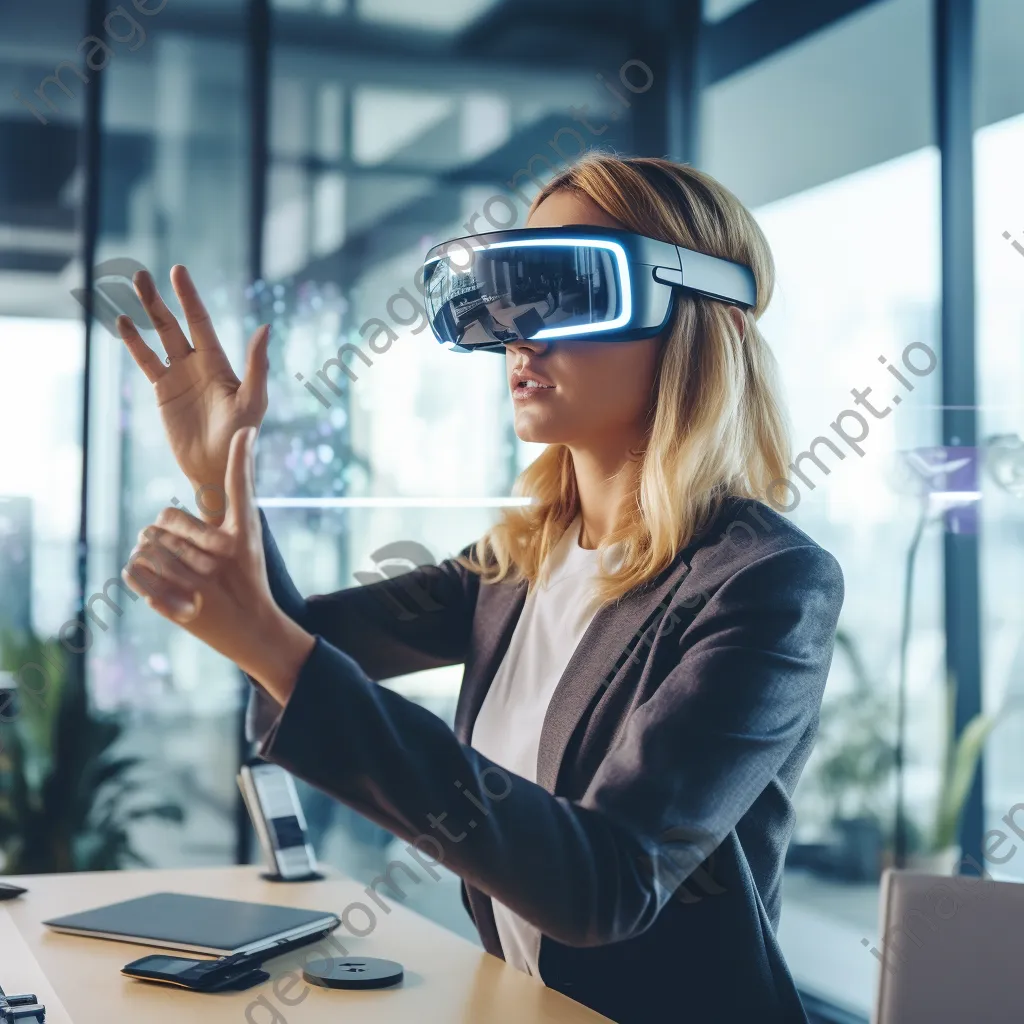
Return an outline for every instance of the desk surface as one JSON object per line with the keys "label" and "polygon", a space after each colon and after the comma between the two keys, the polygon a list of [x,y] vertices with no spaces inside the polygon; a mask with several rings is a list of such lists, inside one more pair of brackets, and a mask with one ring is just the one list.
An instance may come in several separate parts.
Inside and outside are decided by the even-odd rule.
{"label": "desk surface", "polygon": [[[415,1021],[419,1024],[544,1024],[596,1024],[607,1020],[399,904],[385,885],[377,888],[386,911],[366,895],[366,886],[338,874],[319,882],[292,884],[271,883],[260,879],[257,866],[206,869],[129,871],[28,876],[6,879],[30,890],[20,898],[0,904],[0,982],[8,993],[32,991],[46,1004],[48,1024],[74,1024],[231,1022],[235,1024],[323,1024]],[[398,960],[405,968],[404,982],[394,988],[373,991],[328,990],[306,985],[300,976],[304,952],[311,960],[313,945],[264,963],[271,980],[244,992],[203,994],[130,980],[119,973],[125,963],[156,951],[153,947],[54,933],[39,923],[43,920],[158,891],[171,891],[308,908],[337,913],[358,902],[375,912],[375,927],[359,938],[342,925],[333,934],[349,953]],[[368,931],[368,917],[355,907],[350,919],[354,930]]]}

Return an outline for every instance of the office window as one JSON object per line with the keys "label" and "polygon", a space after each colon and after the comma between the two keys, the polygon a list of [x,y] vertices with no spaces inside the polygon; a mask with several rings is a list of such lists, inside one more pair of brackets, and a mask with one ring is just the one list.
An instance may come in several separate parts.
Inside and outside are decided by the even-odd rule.
{"label": "office window", "polygon": [[[87,668],[96,709],[119,714],[126,726],[119,753],[141,758],[150,784],[174,798],[186,815],[181,825],[146,819],[132,826],[134,849],[158,866],[231,863],[235,853],[239,713],[245,690],[236,666],[116,586],[139,531],[175,500],[194,511],[196,500],[170,451],[150,383],[134,363],[119,336],[98,322],[93,331],[89,595],[111,593],[117,610],[99,603]],[[203,36],[189,29],[187,13],[171,24],[154,17],[146,45],[111,62],[106,74],[102,124],[102,202],[97,257],[99,265],[126,258],[150,269],[164,298],[188,330],[167,277],[174,263],[188,266],[234,367],[241,373],[243,345],[249,332],[244,321],[248,163],[242,3],[221,10],[229,26],[234,16],[235,38]],[[130,268],[116,269],[112,286],[130,290]],[[164,350],[153,329],[142,334],[162,359]]]}
{"label": "office window", "polygon": [[1024,281],[1024,211],[1019,184],[1024,163],[1024,87],[1016,42],[1024,31],[1024,8],[1008,0],[979,0],[976,45],[977,88],[975,154],[978,434],[984,468],[981,477],[981,555],[983,709],[994,723],[985,751],[985,829],[1002,831],[1008,842],[993,835],[987,870],[996,878],[1024,881],[1024,857],[1018,852],[1019,836],[1003,818],[1008,817],[1021,828],[1024,812],[1012,810],[1024,801],[1024,651],[1021,626],[1024,610],[1019,583],[1024,567],[1024,363],[1020,342],[1024,334],[1024,311],[1020,299]]}
{"label": "office window", "polygon": [[[893,825],[892,749],[907,557],[923,503],[915,495],[912,453],[940,443],[938,339],[939,249],[938,156],[930,138],[930,12],[925,0],[903,0],[870,8],[710,88],[703,95],[702,164],[753,209],[772,246],[778,273],[776,293],[760,325],[780,365],[796,458],[821,436],[838,443],[814,449],[822,464],[804,457],[791,519],[838,558],[845,574],[846,596],[817,745],[796,792],[797,822],[785,880],[780,939],[796,981],[808,991],[860,1013],[869,1013],[877,964],[860,942],[877,933],[877,876],[891,854]],[[906,677],[908,707],[906,800],[916,852],[923,856],[940,780],[940,752],[945,721],[941,538],[938,525],[929,521],[917,552]],[[845,444],[832,425],[846,409],[865,413],[863,443]],[[912,378],[912,393],[887,374],[879,359],[902,369],[908,353],[915,367],[931,371]],[[851,389],[868,389],[879,420],[854,403]],[[850,415],[839,426],[855,438],[863,432]],[[873,54],[869,74],[863,54]]]}
{"label": "office window", "polygon": [[[274,314],[271,399],[258,454],[258,486],[272,530],[300,590],[312,594],[370,582],[418,559],[441,561],[477,539],[511,498],[512,484],[527,455],[514,436],[504,357],[491,353],[468,355],[444,351],[429,331],[416,278],[426,250],[443,239],[525,223],[526,208],[544,181],[578,152],[562,127],[577,127],[568,107],[588,102],[596,120],[616,102],[592,75],[508,70],[487,78],[409,61],[340,62],[328,52],[281,42],[272,53],[269,190],[264,232],[266,309]],[[299,787],[322,856],[359,877],[377,875],[391,840],[387,833],[308,787]],[[452,666],[388,681],[389,685],[452,723],[463,668]],[[409,892],[416,907],[471,938],[452,875],[436,891]],[[384,7],[373,6],[373,18],[384,20]]]}
{"label": "office window", "polygon": [[[87,84],[63,70],[64,92],[53,76],[58,65],[74,53],[82,31],[76,10],[49,11],[34,5],[16,5],[4,10],[0,52],[0,490],[0,690],[18,685],[22,698],[12,711],[5,701],[0,724],[0,831],[19,837],[32,826],[47,769],[57,761],[66,771],[75,762],[57,749],[50,726],[64,677],[54,668],[41,678],[33,673],[33,639],[56,638],[75,613],[78,599],[78,552],[82,457],[81,433],[84,349],[81,307],[72,292],[84,284],[75,188],[82,172],[77,142]],[[17,839],[0,847],[0,870],[55,870],[58,842],[27,850]],[[55,813],[68,787],[51,785],[53,799],[44,805],[59,826],[68,826],[68,816]]]}

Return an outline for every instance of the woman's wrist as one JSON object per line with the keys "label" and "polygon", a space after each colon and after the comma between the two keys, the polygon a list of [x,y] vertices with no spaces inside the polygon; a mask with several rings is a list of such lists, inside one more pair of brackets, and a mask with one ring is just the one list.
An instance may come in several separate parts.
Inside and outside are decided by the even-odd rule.
{"label": "woman's wrist", "polygon": [[252,633],[257,642],[246,656],[236,662],[243,671],[257,681],[279,705],[284,706],[290,697],[302,668],[315,646],[316,638],[296,623],[275,605],[273,610],[264,621],[255,623]]}
{"label": "woman's wrist", "polygon": [[226,515],[227,497],[222,473],[218,482],[213,482],[214,475],[210,474],[209,479],[202,481],[195,478],[190,478],[190,484],[192,488],[197,515],[205,522],[214,526],[221,526]]}

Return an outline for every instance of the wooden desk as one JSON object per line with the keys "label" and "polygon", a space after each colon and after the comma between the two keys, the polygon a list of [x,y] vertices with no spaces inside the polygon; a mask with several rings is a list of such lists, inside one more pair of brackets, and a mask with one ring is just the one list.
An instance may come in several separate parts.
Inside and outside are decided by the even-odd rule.
{"label": "wooden desk", "polygon": [[[366,886],[339,875],[314,883],[282,884],[260,880],[257,866],[206,869],[105,872],[4,878],[30,890],[20,898],[0,904],[0,982],[8,993],[32,991],[46,1004],[48,1024],[194,1024],[205,1021],[238,1024],[371,1024],[375,1022],[431,1024],[544,1024],[596,1024],[607,1020],[392,900],[393,890],[377,887],[387,912],[366,895]],[[244,992],[204,994],[131,980],[119,974],[122,966],[156,948],[50,932],[40,921],[157,891],[171,891],[308,908],[340,914],[353,903],[362,903],[375,912],[376,924],[364,937],[357,937],[342,924],[333,935],[349,953],[398,960],[405,968],[405,980],[396,988],[368,991],[323,989],[307,985],[301,978],[302,953],[314,960],[313,948],[335,956],[321,942],[264,963],[271,980]],[[353,929],[367,931],[368,916],[357,910],[350,915]],[[414,884],[397,871],[396,884]]]}

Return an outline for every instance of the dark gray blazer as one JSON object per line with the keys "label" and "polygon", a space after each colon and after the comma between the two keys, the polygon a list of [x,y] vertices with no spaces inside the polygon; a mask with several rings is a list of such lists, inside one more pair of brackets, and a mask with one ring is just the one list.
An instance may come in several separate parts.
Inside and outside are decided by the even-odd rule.
{"label": "dark gray blazer", "polygon": [[[249,709],[248,737],[260,740],[259,753],[337,798],[461,876],[464,900],[488,952],[502,956],[490,898],[499,900],[542,931],[539,970],[545,983],[619,1022],[803,1022],[807,1019],[776,939],[784,855],[795,823],[791,795],[813,744],[845,585],[836,559],[768,505],[729,497],[707,529],[655,581],[597,612],[549,701],[540,741],[536,783],[509,774],[469,746],[474,720],[510,640],[525,599],[526,584],[485,584],[450,560],[388,580],[304,600],[294,587],[263,517],[264,543],[272,593],[285,612],[318,638],[283,712],[256,686]],[[374,681],[459,662],[465,665],[453,732],[437,716]]]}

